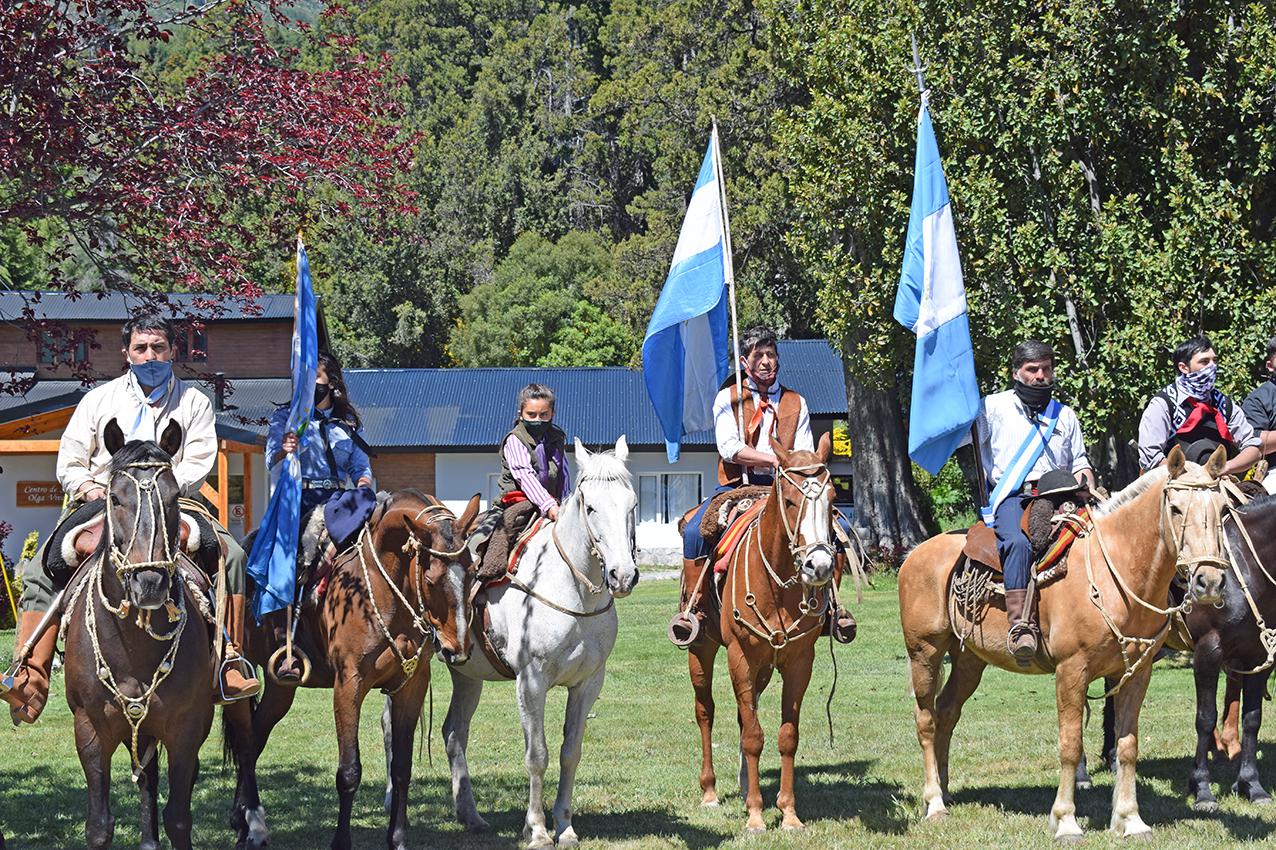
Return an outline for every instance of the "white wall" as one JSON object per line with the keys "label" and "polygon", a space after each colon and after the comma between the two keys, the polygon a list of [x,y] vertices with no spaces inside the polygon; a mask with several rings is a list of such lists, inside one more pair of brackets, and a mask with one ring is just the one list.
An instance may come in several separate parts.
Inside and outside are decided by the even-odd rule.
{"label": "white wall", "polygon": [[[4,544],[4,550],[8,557],[16,561],[20,556],[23,542],[30,531],[37,530],[42,538],[52,530],[61,514],[61,503],[48,507],[17,507],[17,485],[19,481],[56,482],[56,456],[52,454],[42,455],[0,455],[0,519],[13,525],[13,532]],[[14,564],[6,562],[6,567],[12,569]]]}
{"label": "white wall", "polygon": [[[488,506],[488,500],[493,491],[489,477],[499,473],[495,451],[486,450],[473,453],[439,453],[436,457],[436,496],[458,514],[475,491],[481,493],[483,509]],[[707,497],[716,485],[717,456],[715,451],[684,451],[678,464],[668,464],[664,452],[636,451],[630,453],[628,465],[637,485],[641,474],[677,473],[701,473],[701,497]],[[640,564],[681,564],[681,539],[674,517],[672,522],[639,524],[636,530]],[[575,478],[575,460],[570,450],[567,455]]]}

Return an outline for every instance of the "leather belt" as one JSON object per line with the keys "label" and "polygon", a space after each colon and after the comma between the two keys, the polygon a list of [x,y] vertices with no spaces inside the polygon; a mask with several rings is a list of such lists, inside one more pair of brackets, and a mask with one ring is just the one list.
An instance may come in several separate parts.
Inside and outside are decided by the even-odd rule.
{"label": "leather belt", "polygon": [[302,485],[304,489],[342,489],[342,482],[335,479],[304,479]]}

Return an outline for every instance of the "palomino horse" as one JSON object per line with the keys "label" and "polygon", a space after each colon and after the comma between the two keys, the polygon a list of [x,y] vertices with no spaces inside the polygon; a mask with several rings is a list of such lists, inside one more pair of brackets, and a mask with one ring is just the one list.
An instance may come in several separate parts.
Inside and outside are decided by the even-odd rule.
{"label": "palomino horse", "polygon": [[[510,582],[487,589],[491,647],[502,664],[514,673],[525,740],[529,794],[524,833],[530,847],[575,846],[579,843],[571,822],[573,785],[588,715],[604,683],[606,662],[618,634],[614,597],[628,596],[638,579],[633,547],[636,497],[625,462],[629,451],[622,435],[612,453],[590,454],[577,439],[575,446],[577,475],[576,492],[561,506],[557,521],[544,525],[528,542]],[[458,820],[473,832],[488,828],[476,809],[466,756],[470,724],[486,681],[509,679],[484,652],[474,652],[468,661],[447,658],[454,687],[443,729]],[[542,784],[548,761],[544,716],[547,690],[558,685],[568,689],[558,792],[553,808],[555,837],[546,830]]]}
{"label": "palomino horse", "polygon": [[712,757],[712,727],[714,716],[712,689],[713,665],[719,646],[726,646],[741,731],[741,765],[739,779],[748,814],[746,828],[750,834],[765,831],[758,765],[764,736],[757,714],[758,700],[777,667],[783,679],[781,722],[778,741],[781,758],[780,789],[777,798],[785,829],[803,828],[795,810],[794,759],[798,744],[800,707],[811,677],[815,648],[831,605],[834,550],[831,540],[832,489],[827,465],[828,443],[822,441],[819,453],[803,451],[785,452],[773,439],[771,444],[779,465],[767,502],[734,552],[725,578],[719,622],[707,619],[699,641],[690,646],[688,660],[702,742],[702,804],[716,807],[718,801]]}
{"label": "palomino horse", "polygon": [[[302,686],[332,688],[339,756],[336,780],[339,802],[338,822],[331,846],[339,850],[352,847],[351,810],[361,776],[358,735],[361,706],[372,688],[382,688],[390,697],[391,731],[390,781],[392,792],[386,841],[391,850],[406,850],[408,843],[407,793],[411,777],[413,735],[429,683],[429,652],[436,649],[445,659],[463,661],[468,653],[466,614],[472,580],[464,534],[477,516],[479,500],[475,495],[459,520],[436,499],[414,491],[400,491],[377,507],[354,547],[341,554],[332,568],[327,591],[317,603],[309,599],[301,608],[296,642],[310,662]],[[271,684],[253,711],[252,746],[246,748],[234,738],[244,733],[230,722],[224,727],[228,743],[238,764],[239,780],[232,816],[240,831],[240,842],[257,848],[267,841],[260,803],[254,793],[256,762],[274,726],[284,717],[296,696],[296,688]],[[249,628],[246,655],[262,666],[276,649],[269,628]]]}
{"label": "palomino horse", "polygon": [[174,421],[164,431],[159,442],[126,441],[114,419],[104,428],[104,444],[112,455],[105,513],[106,529],[92,564],[76,576],[64,614],[66,697],[74,716],[76,742],[88,789],[87,847],[110,847],[115,825],[110,809],[111,759],[121,742],[129,746],[141,804],[141,848],[158,848],[158,745],[168,752],[169,795],[164,810],[164,828],[174,848],[191,848],[191,796],[198,769],[198,750],[210,730],[214,710],[208,687],[213,675],[212,647],[205,617],[211,618],[206,597],[184,581],[177,564],[179,530],[178,487],[170,460],[182,444],[182,428]]}
{"label": "palomino horse", "polygon": [[[1257,738],[1262,720],[1262,703],[1276,656],[1276,496],[1263,496],[1230,511],[1224,520],[1225,544],[1230,563],[1230,580],[1225,583],[1221,606],[1195,606],[1182,617],[1187,634],[1173,633],[1170,641],[1192,652],[1197,703],[1196,718],[1197,746],[1189,782],[1195,812],[1215,812],[1220,807],[1210,788],[1209,756],[1216,746],[1215,727],[1218,720],[1217,687],[1220,672],[1227,672],[1229,708],[1237,697],[1242,698],[1237,780],[1232,790],[1257,804],[1269,804],[1272,798],[1262,785],[1257,763]],[[1115,732],[1110,699],[1104,709],[1104,760],[1115,750]],[[1078,781],[1089,781],[1083,764],[1078,773]]]}
{"label": "palomino horse", "polygon": [[[1203,467],[1187,461],[1176,446],[1164,466],[1150,472],[1092,511],[1093,525],[1067,554],[1067,574],[1039,591],[1042,648],[1029,671],[1020,668],[1008,650],[1006,617],[1001,597],[988,591],[954,594],[955,573],[963,561],[964,535],[942,534],[927,540],[909,555],[899,572],[900,614],[916,700],[916,720],[926,773],[923,794],[929,819],[945,816],[950,740],[964,703],[976,689],[989,662],[1010,672],[1055,673],[1061,774],[1049,821],[1056,839],[1074,839],[1083,834],[1075,818],[1075,777],[1082,750],[1082,724],[1088,683],[1103,676],[1116,676],[1118,741],[1111,830],[1127,836],[1150,831],[1139,815],[1135,784],[1138,720],[1154,657],[1169,629],[1171,610],[1164,609],[1175,570],[1188,575],[1190,602],[1209,604],[1219,600],[1224,578],[1220,524],[1226,498],[1219,481],[1227,457],[1220,448]],[[952,656],[950,679],[940,692],[943,655]],[[986,567],[967,565],[986,578]]]}

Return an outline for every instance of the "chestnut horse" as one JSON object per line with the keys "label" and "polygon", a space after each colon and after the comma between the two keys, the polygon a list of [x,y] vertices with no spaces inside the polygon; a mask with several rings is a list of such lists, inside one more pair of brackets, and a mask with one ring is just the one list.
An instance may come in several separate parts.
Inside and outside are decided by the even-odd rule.
{"label": "chestnut horse", "polygon": [[[899,572],[900,614],[916,700],[916,721],[925,767],[924,799],[929,819],[947,815],[949,744],[963,705],[977,687],[987,663],[1014,672],[1055,674],[1061,768],[1058,792],[1050,814],[1050,824],[1056,839],[1073,840],[1083,834],[1075,818],[1075,777],[1082,750],[1082,726],[1088,683],[1105,676],[1119,676],[1115,690],[1118,740],[1111,829],[1126,836],[1149,832],[1138,811],[1135,783],[1139,713],[1150,676],[1151,662],[1169,630],[1168,589],[1177,570],[1189,578],[1189,602],[1210,604],[1220,599],[1226,563],[1221,541],[1221,516],[1227,500],[1219,479],[1227,458],[1220,448],[1203,467],[1187,461],[1176,446],[1163,467],[1151,471],[1092,511],[1093,524],[1068,552],[1066,575],[1039,591],[1042,647],[1029,670],[1020,669],[1008,649],[1004,597],[990,592],[969,607],[952,590],[959,564],[987,575],[987,568],[964,564],[965,535],[943,533],[924,542],[907,557]],[[952,656],[950,679],[940,692],[943,655]]]}
{"label": "chestnut horse", "polygon": [[[408,848],[407,794],[411,776],[413,736],[430,679],[429,654],[437,650],[446,661],[464,661],[468,654],[467,607],[473,579],[465,537],[478,512],[479,496],[473,497],[459,520],[438,500],[412,490],[398,492],[377,507],[355,545],[337,557],[324,595],[317,603],[309,596],[301,606],[295,644],[306,657],[303,687],[332,688],[339,756],[336,780],[339,802],[338,822],[331,846],[338,850],[352,847],[351,810],[361,776],[358,733],[361,707],[371,689],[380,688],[390,696],[391,748],[390,779],[392,787],[386,843],[393,850]],[[264,818],[255,791],[256,763],[274,726],[287,714],[297,689],[272,683],[253,710],[252,743],[247,748],[235,737],[244,734],[233,722],[223,724],[229,752],[237,761],[239,780],[232,815],[242,844],[258,848],[268,842]],[[277,649],[270,628],[249,627],[245,655],[262,667]]]}
{"label": "chestnut horse", "polygon": [[780,787],[777,799],[785,830],[804,827],[795,810],[794,759],[798,744],[800,706],[811,677],[815,648],[831,604],[834,550],[831,538],[832,489],[827,464],[828,442],[821,443],[819,454],[806,451],[786,452],[772,439],[778,469],[767,500],[733,554],[725,577],[719,621],[707,618],[699,640],[689,648],[688,663],[696,701],[696,717],[701,731],[702,761],[700,781],[703,805],[716,806],[718,801],[712,757],[712,727],[714,716],[712,681],[714,661],[719,647],[726,647],[741,731],[740,789],[748,810],[746,828],[750,834],[765,831],[758,764],[764,739],[757,713],[758,701],[777,667],[783,679],[781,722],[778,739],[781,758]]}
{"label": "chestnut horse", "polygon": [[92,849],[111,846],[115,822],[110,810],[111,756],[122,743],[130,749],[141,808],[141,848],[158,848],[158,749],[161,745],[168,753],[169,794],[164,810],[164,828],[175,849],[191,848],[191,796],[198,769],[198,750],[210,731],[214,708],[208,689],[214,670],[207,598],[184,580],[178,566],[179,532],[178,486],[171,460],[182,444],[182,428],[174,421],[164,430],[159,443],[126,440],[115,419],[104,428],[103,441],[112,456],[105,506],[105,529],[91,563],[75,577],[64,613],[66,698],[73,714],[77,750],[87,780],[88,810],[85,828],[86,845]]}

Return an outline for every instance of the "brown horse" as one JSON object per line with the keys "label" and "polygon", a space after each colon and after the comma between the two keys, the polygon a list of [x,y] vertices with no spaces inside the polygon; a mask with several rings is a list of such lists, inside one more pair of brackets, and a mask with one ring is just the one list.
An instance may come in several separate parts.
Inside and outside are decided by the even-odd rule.
{"label": "brown horse", "polygon": [[[1227,457],[1220,448],[1203,467],[1185,461],[1182,451],[1175,447],[1164,466],[1146,474],[1093,511],[1093,525],[1067,554],[1067,574],[1039,591],[1042,645],[1031,669],[1021,670],[1008,649],[1004,597],[988,590],[990,571],[963,559],[964,534],[943,534],[927,540],[908,556],[899,573],[900,614],[916,700],[916,720],[926,773],[923,794],[929,819],[947,815],[949,744],[963,705],[977,687],[987,663],[1014,672],[1055,673],[1061,775],[1049,822],[1057,839],[1074,840],[1082,834],[1075,817],[1075,776],[1082,749],[1082,724],[1088,683],[1105,676],[1118,676],[1116,694],[1118,744],[1111,830],[1129,836],[1150,831],[1139,815],[1135,790],[1138,719],[1154,656],[1167,635],[1169,589],[1176,570],[1189,576],[1189,600],[1208,605],[1219,600],[1224,581],[1220,520],[1226,499],[1219,480]],[[943,655],[952,656],[950,676],[940,692]],[[955,578],[967,591],[954,591]]]}
{"label": "brown horse", "polygon": [[778,739],[781,760],[780,789],[777,798],[785,829],[803,828],[796,812],[794,789],[794,759],[798,744],[798,725],[802,701],[811,677],[815,647],[831,604],[834,551],[831,539],[832,489],[827,465],[828,443],[821,443],[821,452],[785,451],[773,440],[771,444],[779,465],[768,499],[732,556],[725,579],[719,620],[707,619],[699,641],[690,646],[688,659],[702,744],[701,786],[704,806],[718,805],[712,750],[713,699],[712,692],[713,665],[719,646],[726,648],[741,730],[740,788],[746,804],[748,833],[765,831],[758,762],[763,748],[763,733],[757,714],[758,700],[777,667],[783,679],[782,718]]}
{"label": "brown horse", "polygon": [[[479,496],[473,497],[459,520],[438,500],[415,491],[400,491],[378,506],[354,546],[336,558],[326,593],[318,603],[308,599],[301,607],[295,643],[309,661],[302,686],[332,689],[339,753],[336,781],[339,800],[338,822],[331,847],[342,850],[352,847],[350,815],[361,776],[358,735],[361,706],[371,690],[378,687],[390,695],[392,795],[387,840],[390,850],[406,850],[408,838],[407,797],[412,761],[411,743],[428,685],[430,653],[437,650],[447,662],[463,662],[468,654],[467,607],[473,579],[464,537],[478,514]],[[253,710],[250,746],[242,746],[243,730],[229,720],[224,727],[228,748],[238,764],[239,781],[232,813],[241,844],[258,847],[266,841],[264,817],[255,794],[256,763],[274,726],[287,714],[297,689],[272,683]],[[263,667],[276,650],[272,629],[250,627],[246,655]]]}
{"label": "brown horse", "polygon": [[182,429],[174,422],[165,429],[159,442],[126,441],[114,419],[104,430],[104,443],[111,455],[104,535],[92,561],[68,590],[68,603],[64,613],[66,698],[74,716],[76,742],[88,789],[86,843],[89,848],[107,848],[113,840],[114,822],[110,809],[111,759],[121,742],[129,746],[141,804],[141,848],[158,848],[158,746],[168,752],[169,795],[164,811],[164,828],[174,848],[191,848],[191,796],[198,769],[198,751],[211,726],[214,708],[207,688],[213,674],[212,645],[204,616],[209,604],[184,581],[177,564],[179,530],[178,487],[171,460],[182,444]]}

